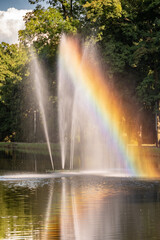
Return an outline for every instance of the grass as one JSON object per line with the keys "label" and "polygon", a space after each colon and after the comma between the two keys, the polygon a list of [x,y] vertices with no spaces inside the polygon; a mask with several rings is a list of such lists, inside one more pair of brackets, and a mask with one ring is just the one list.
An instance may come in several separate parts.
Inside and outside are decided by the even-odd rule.
{"label": "grass", "polygon": [[[0,142],[0,149],[16,150],[22,152],[31,153],[44,154],[48,154],[48,148],[46,143],[26,143],[10,142]],[[53,155],[56,156],[60,156],[60,147],[58,143],[51,143],[51,150]]]}
{"label": "grass", "polygon": [[[0,149],[9,149],[13,150],[14,149],[22,152],[31,153],[48,154],[48,150],[47,145],[46,143],[27,143],[9,142],[0,142]],[[152,145],[143,145],[139,148],[141,149],[141,153],[147,156],[160,157],[160,148],[158,148]],[[51,149],[54,156],[60,156],[60,145],[57,143],[51,143]]]}
{"label": "grass", "polygon": [[[25,149],[23,148],[34,149],[38,149],[42,148],[43,149],[47,149],[47,144],[45,143],[26,143],[20,142],[22,143],[16,142],[0,142],[0,148],[21,148]],[[51,148],[55,149],[59,149],[59,144],[57,143],[51,143]]]}
{"label": "grass", "polygon": [[148,146],[142,146],[141,149],[143,154],[155,157],[160,157],[160,148]]}

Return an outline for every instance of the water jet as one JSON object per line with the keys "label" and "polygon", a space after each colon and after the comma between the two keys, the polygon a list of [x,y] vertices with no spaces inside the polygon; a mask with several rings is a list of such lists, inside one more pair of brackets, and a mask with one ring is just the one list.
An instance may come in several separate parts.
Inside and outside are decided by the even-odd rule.
{"label": "water jet", "polygon": [[49,136],[47,122],[45,108],[45,103],[47,99],[49,99],[48,91],[46,86],[45,79],[42,69],[42,66],[41,66],[35,53],[32,50],[32,67],[34,70],[33,74],[32,75],[34,83],[34,87],[37,100],[41,115],[42,119],[43,126],[46,140],[48,149],[51,162],[52,168],[54,171],[54,165],[51,150],[51,148]]}
{"label": "water jet", "polygon": [[61,41],[59,49],[58,72],[58,108],[60,141],[61,147],[62,169],[65,169],[66,164],[71,169],[76,169],[88,171],[100,171],[104,170],[121,174],[128,174],[131,176],[156,177],[160,175],[156,167],[150,160],[146,160],[144,165],[138,158],[139,150],[138,148],[129,147],[126,136],[129,134],[123,128],[123,110],[119,103],[119,99],[115,93],[114,88],[109,85],[107,77],[103,74],[93,47],[92,45],[80,45],[77,39],[63,35]]}

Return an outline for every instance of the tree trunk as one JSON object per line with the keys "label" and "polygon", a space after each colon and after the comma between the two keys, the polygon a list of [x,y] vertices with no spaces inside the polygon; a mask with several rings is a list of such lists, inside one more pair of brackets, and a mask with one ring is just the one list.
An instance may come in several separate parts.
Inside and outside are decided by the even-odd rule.
{"label": "tree trunk", "polygon": [[73,0],[70,0],[70,14],[71,18],[73,14],[72,8],[73,6]]}
{"label": "tree trunk", "polygon": [[63,15],[64,15],[64,19],[66,19],[67,15],[66,9],[64,3],[64,1],[60,1],[62,5]]}
{"label": "tree trunk", "polygon": [[[159,111],[160,105],[159,105],[160,103],[158,99],[155,104],[156,108],[155,120],[156,130],[156,147],[159,147],[159,140],[160,142],[159,135]],[[154,71],[155,85],[155,90],[158,82],[158,73],[156,65],[156,62],[154,65]]]}

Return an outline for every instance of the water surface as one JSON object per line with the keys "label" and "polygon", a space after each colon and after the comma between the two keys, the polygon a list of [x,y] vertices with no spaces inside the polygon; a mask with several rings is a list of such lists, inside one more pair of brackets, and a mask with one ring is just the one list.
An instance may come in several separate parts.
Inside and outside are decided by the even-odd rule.
{"label": "water surface", "polygon": [[[45,239],[80,240],[133,240],[140,240],[144,239],[153,240],[160,239],[160,180],[152,180],[121,177],[109,177],[105,174],[97,175],[99,174],[63,173],[46,173],[46,167],[43,172],[37,173],[33,164],[33,170],[23,167],[23,172],[19,172],[23,164],[19,164],[14,160],[18,170],[16,174],[16,169],[8,168],[9,172],[7,170],[7,166],[3,158],[4,164],[3,172],[0,176],[0,239]],[[11,162],[13,164],[13,160],[8,159],[8,167]],[[1,166],[3,160],[1,156]]]}
{"label": "water surface", "polygon": [[159,226],[160,212],[160,186],[159,181],[136,180],[129,178],[115,178],[103,176],[87,175],[67,175],[61,174],[51,177],[55,174],[30,175],[28,179],[26,174],[19,176],[16,180],[15,176],[1,176],[0,180],[0,239],[79,239],[84,240],[93,239],[97,240],[112,239],[160,239],[160,230]]}

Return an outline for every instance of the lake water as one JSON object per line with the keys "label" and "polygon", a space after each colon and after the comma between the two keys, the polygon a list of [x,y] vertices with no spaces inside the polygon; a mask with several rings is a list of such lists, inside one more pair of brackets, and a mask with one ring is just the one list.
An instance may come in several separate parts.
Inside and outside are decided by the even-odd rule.
{"label": "lake water", "polygon": [[[47,165],[44,171],[37,172],[38,164],[34,165],[34,158],[32,159],[33,163],[33,170],[28,167],[25,171],[22,161],[20,165],[17,163],[17,169],[9,167],[13,160],[5,159],[6,156],[1,151],[0,160],[0,166],[4,165],[0,178],[0,239],[45,239],[80,240],[156,240],[160,240],[160,180],[154,180],[116,177],[108,177],[104,174],[100,175],[93,174],[69,173],[46,173]],[[20,166],[24,172],[20,172]],[[18,157],[16,161],[20,161]]]}

